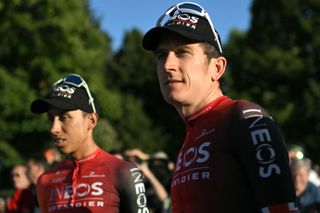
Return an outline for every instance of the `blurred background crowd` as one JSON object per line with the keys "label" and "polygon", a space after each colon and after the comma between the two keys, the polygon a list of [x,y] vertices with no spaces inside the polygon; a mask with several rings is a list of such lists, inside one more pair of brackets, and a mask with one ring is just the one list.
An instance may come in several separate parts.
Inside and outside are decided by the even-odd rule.
{"label": "blurred background crowd", "polygon": [[[34,155],[29,157],[25,164],[14,165],[7,174],[11,181],[11,191],[6,196],[1,198],[0,203],[0,213],[39,213],[35,191],[36,183],[38,178],[42,173],[56,164],[62,161],[64,157],[55,148],[51,148],[39,155]],[[117,157],[128,161],[136,165],[142,172],[144,177],[148,202],[152,213],[170,213],[170,190],[171,180],[174,169],[174,163],[170,160],[168,156],[164,151],[160,151],[153,153],[146,153],[139,149],[129,149],[125,150],[111,150],[110,153]],[[320,167],[309,158],[306,155],[304,148],[300,145],[293,144],[288,146],[288,154],[298,200],[297,200],[301,213],[316,213],[320,212]]]}

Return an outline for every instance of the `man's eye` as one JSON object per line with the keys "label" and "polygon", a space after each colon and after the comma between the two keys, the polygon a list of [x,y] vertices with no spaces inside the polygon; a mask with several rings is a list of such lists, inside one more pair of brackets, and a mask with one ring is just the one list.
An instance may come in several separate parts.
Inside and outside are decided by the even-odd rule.
{"label": "man's eye", "polygon": [[176,52],[176,55],[179,56],[183,56],[189,54],[189,51],[185,50],[180,50]]}
{"label": "man's eye", "polygon": [[66,120],[68,117],[67,115],[63,114],[59,116],[59,119],[62,121]]}

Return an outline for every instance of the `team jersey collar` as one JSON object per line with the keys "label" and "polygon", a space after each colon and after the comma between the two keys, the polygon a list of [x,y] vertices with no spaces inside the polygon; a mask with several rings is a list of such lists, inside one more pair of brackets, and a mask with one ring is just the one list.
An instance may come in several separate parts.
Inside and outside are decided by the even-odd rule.
{"label": "team jersey collar", "polygon": [[185,122],[186,120],[187,125],[192,125],[192,123],[200,117],[201,117],[206,114],[217,106],[222,102],[229,98],[226,96],[222,96],[218,98],[209,103],[198,110],[190,115],[191,116],[186,117]]}
{"label": "team jersey collar", "polygon": [[98,149],[89,155],[81,159],[77,160],[73,159],[72,161],[73,161],[80,164],[86,162],[87,162],[93,159],[98,155],[99,155],[99,154],[102,150],[100,148],[96,148]]}

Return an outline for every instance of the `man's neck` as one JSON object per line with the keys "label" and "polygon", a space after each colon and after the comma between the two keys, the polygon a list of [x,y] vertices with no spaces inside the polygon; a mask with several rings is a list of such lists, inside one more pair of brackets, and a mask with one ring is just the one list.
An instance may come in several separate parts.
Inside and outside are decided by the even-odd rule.
{"label": "man's neck", "polygon": [[193,114],[194,113],[199,110],[206,105],[210,103],[220,97],[224,95],[219,87],[218,89],[212,92],[207,96],[199,102],[197,103],[182,105],[175,105],[175,107],[182,118],[186,118]]}
{"label": "man's neck", "polygon": [[93,140],[87,143],[82,147],[80,148],[76,151],[72,153],[70,153],[70,157],[71,157],[76,160],[79,160],[95,152],[98,148],[98,147],[94,141]]}

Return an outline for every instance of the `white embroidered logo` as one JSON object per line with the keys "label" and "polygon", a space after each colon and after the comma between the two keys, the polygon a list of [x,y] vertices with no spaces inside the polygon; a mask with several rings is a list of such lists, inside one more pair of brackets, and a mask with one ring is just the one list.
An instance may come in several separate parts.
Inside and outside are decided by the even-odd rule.
{"label": "white embroidered logo", "polygon": [[71,99],[73,94],[75,93],[76,89],[75,87],[70,86],[66,84],[61,84],[63,85],[59,85],[53,88],[53,92],[54,90],[53,96],[56,96],[63,97]]}
{"label": "white embroidered logo", "polygon": [[85,175],[81,177],[84,178],[97,178],[106,177],[106,175],[104,174],[96,174],[94,173],[96,172],[92,171],[88,174],[90,175]]}
{"label": "white embroidered logo", "polygon": [[215,132],[215,129],[209,129],[211,130],[203,129],[200,135],[195,138],[195,140],[197,140],[204,136]]}

